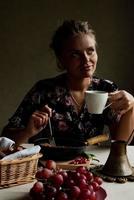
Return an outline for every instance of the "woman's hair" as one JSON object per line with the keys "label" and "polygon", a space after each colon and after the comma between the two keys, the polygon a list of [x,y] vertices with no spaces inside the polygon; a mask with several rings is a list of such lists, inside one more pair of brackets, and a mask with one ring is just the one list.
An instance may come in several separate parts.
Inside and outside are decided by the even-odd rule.
{"label": "woman's hair", "polygon": [[71,37],[78,35],[79,33],[83,33],[88,34],[92,37],[94,38],[95,42],[96,42],[95,34],[90,24],[86,21],[81,21],[69,20],[65,20],[61,26],[56,30],[52,38],[52,40],[50,44],[50,48],[52,48],[57,58],[59,58],[60,54],[61,54],[64,43],[66,41]]}

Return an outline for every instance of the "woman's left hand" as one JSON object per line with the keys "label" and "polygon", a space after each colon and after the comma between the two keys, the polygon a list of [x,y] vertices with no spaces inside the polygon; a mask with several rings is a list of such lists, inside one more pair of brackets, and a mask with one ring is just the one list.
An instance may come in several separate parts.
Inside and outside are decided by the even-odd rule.
{"label": "woman's left hand", "polygon": [[109,93],[109,101],[111,104],[112,102],[111,107],[116,113],[121,115],[125,114],[128,110],[133,109],[134,109],[134,97],[129,93],[124,90],[120,90],[118,91],[114,91],[116,92]]}

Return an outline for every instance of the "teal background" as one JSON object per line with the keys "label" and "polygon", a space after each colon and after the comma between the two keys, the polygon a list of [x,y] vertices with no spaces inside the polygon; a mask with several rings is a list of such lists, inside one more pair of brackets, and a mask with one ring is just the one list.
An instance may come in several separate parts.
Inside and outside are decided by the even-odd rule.
{"label": "teal background", "polygon": [[124,89],[134,94],[134,83],[133,85],[134,66],[134,13],[133,15],[134,6],[133,0],[1,0],[0,3],[0,132],[3,126],[7,123],[8,119],[14,112],[24,96],[37,80],[53,76],[59,73],[56,67],[55,57],[49,48],[51,37],[55,29],[61,24],[64,19],[75,19],[88,20],[91,24],[96,32],[98,47],[98,51],[99,59],[96,74],[104,78],[110,79],[116,82],[122,90]]}

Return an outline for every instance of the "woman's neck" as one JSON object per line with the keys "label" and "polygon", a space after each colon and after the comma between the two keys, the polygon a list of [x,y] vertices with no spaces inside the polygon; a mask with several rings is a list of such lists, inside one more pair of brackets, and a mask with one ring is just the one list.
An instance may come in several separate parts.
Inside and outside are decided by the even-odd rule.
{"label": "woman's neck", "polygon": [[74,79],[70,77],[67,79],[67,83],[69,90],[83,92],[85,92],[88,88],[91,83],[92,79],[91,78],[77,79],[79,80],[75,79]]}
{"label": "woman's neck", "polygon": [[70,96],[73,102],[74,106],[76,110],[76,112],[78,112],[79,113],[82,108],[82,107],[84,103],[85,96],[85,92],[88,88],[91,83],[92,79],[91,81],[91,78],[86,78],[82,80],[76,80],[75,78],[75,80],[69,77],[67,80],[67,85],[69,90]]}

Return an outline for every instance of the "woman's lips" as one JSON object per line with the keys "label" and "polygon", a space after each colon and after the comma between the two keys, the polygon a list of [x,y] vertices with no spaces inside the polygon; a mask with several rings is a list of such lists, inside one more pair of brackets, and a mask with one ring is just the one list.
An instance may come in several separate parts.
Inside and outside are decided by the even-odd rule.
{"label": "woman's lips", "polygon": [[81,71],[88,71],[93,69],[93,65],[85,65],[81,67]]}

